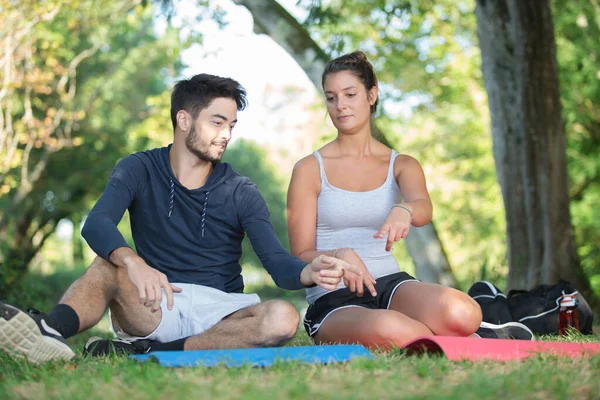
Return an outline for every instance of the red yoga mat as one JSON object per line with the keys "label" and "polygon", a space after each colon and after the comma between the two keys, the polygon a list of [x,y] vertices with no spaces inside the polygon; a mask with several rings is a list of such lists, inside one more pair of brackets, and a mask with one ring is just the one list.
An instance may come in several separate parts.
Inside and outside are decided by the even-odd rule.
{"label": "red yoga mat", "polygon": [[594,343],[584,343],[537,341],[498,339],[485,339],[470,337],[427,336],[419,338],[405,346],[408,350],[408,354],[433,353],[444,354],[449,360],[490,360],[505,361],[523,359],[541,353],[568,357],[572,358],[600,354],[600,344]]}

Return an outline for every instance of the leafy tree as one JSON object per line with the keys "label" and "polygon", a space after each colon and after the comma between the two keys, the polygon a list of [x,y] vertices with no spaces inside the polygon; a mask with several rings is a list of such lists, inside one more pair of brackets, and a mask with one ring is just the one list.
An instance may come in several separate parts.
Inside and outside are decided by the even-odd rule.
{"label": "leafy tree", "polygon": [[[285,186],[274,165],[268,161],[266,151],[254,142],[243,139],[238,139],[228,148],[223,157],[223,161],[231,164],[234,170],[242,175],[249,177],[256,185],[265,199],[271,215],[271,221],[279,239],[285,248],[289,250],[289,242],[287,234],[286,204],[285,201]],[[243,244],[243,250],[242,263],[258,267],[262,266],[252,249],[248,239],[246,238]]]}
{"label": "leafy tree", "polygon": [[529,288],[542,283],[555,283],[559,278],[568,279],[591,301],[593,296],[588,280],[580,266],[570,217],[565,127],[562,117],[558,80],[558,66],[550,1],[524,2],[509,0],[492,2],[477,0],[478,33],[482,54],[482,67],[489,99],[496,165],[506,210],[508,256],[510,265],[508,283],[511,288]]}
{"label": "leafy tree", "polygon": [[[442,237],[459,277],[472,281],[474,270],[481,268],[485,279],[500,280],[508,270],[504,254],[504,218],[487,129],[489,118],[482,84],[480,52],[475,34],[474,1],[406,1],[393,3],[385,1],[322,1],[300,1],[310,12],[304,25],[319,42],[327,43],[333,56],[359,48],[367,52],[379,72],[383,97],[391,107],[384,107],[381,117],[388,120],[383,130],[397,134],[388,136],[399,146],[418,156],[435,177],[430,182],[436,207],[436,218]],[[571,175],[574,181],[579,181],[573,193],[578,221],[577,230],[582,252],[592,256],[598,254],[593,225],[595,208],[590,206],[596,196],[597,172],[597,144],[593,144],[597,122],[592,107],[596,95],[598,60],[598,6],[592,2],[571,3],[554,1],[557,8],[556,27],[560,34],[558,42],[562,73],[561,78],[569,82],[570,88],[562,91],[567,113],[574,122],[573,127],[580,134],[569,141],[569,163],[575,166]],[[576,263],[571,263],[562,276],[569,278],[585,291],[586,284]],[[403,115],[393,112],[394,101],[412,105],[403,122],[398,120]],[[584,264],[589,274],[594,274],[595,259],[588,256]],[[585,206],[576,204],[587,191]]]}
{"label": "leafy tree", "polygon": [[[237,4],[244,5],[252,14],[254,18],[254,31],[258,33],[266,33],[286,50],[298,63],[302,67],[317,89],[321,92],[321,74],[326,63],[335,53],[335,49],[331,50],[327,39],[317,31],[325,26],[326,22],[322,21],[306,24],[306,29],[275,0],[233,0]],[[430,223],[423,227],[413,229],[411,234],[405,240],[407,250],[413,260],[417,276],[424,280],[453,286],[457,283],[434,224]],[[393,137],[379,128],[383,126],[376,122],[375,134],[382,143],[389,145],[393,142]],[[346,3],[342,6],[339,2],[335,2],[336,12],[324,13],[337,20],[336,15],[345,11]],[[309,7],[320,10],[322,2],[312,2]],[[372,9],[361,4],[358,8],[362,10]],[[356,10],[356,3],[347,3],[350,7]]]}
{"label": "leafy tree", "polygon": [[90,200],[98,197],[115,162],[132,149],[127,132],[152,110],[147,97],[165,92],[167,77],[180,70],[179,52],[187,44],[180,40],[177,30],[169,29],[160,39],[155,35],[152,9],[138,1],[117,2],[84,0],[37,2],[17,2],[1,0],[0,24],[6,29],[0,38],[3,48],[9,50],[1,54],[2,65],[0,95],[0,183],[0,263],[1,267],[0,290],[5,289],[23,275],[27,265],[55,229],[59,220],[87,209]]}
{"label": "leafy tree", "polygon": [[[374,65],[380,82],[382,105],[378,117],[378,126],[393,147],[418,158],[424,166],[434,204],[434,219],[439,233],[458,280],[467,285],[479,277],[499,281],[506,271],[502,208],[491,149],[491,139],[486,129],[488,113],[481,81],[480,56],[475,35],[476,22],[471,1],[411,1],[397,2],[348,0],[343,1],[300,1],[308,9],[308,16],[303,25],[318,42],[333,56],[359,49],[365,51]],[[430,246],[421,244],[410,253],[427,254]]]}
{"label": "leafy tree", "polygon": [[567,140],[567,161],[569,166],[571,209],[581,263],[596,293],[600,293],[600,211],[596,205],[600,199],[600,114],[597,110],[597,104],[600,104],[600,26],[600,4],[583,0],[572,1],[553,0],[552,5],[557,49],[560,89]]}

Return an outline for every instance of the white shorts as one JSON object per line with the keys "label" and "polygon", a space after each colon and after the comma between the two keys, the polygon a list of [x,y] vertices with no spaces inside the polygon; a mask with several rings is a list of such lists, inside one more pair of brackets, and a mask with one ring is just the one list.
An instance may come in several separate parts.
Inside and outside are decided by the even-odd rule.
{"label": "white shorts", "polygon": [[258,294],[228,293],[206,286],[190,284],[174,283],[174,285],[182,289],[182,293],[173,293],[174,304],[172,310],[167,309],[167,300],[164,290],[161,304],[162,318],[157,328],[151,333],[144,337],[134,337],[123,331],[109,312],[109,315],[113,329],[118,338],[126,340],[148,339],[161,342],[167,342],[200,334],[211,328],[227,316],[241,309],[261,303]]}

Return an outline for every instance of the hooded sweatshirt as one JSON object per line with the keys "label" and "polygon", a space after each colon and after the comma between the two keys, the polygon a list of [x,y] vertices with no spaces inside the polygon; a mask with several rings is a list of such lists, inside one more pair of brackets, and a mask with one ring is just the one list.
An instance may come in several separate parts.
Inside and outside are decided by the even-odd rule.
{"label": "hooded sweatshirt", "polygon": [[82,235],[93,250],[101,257],[108,261],[112,251],[120,247],[129,247],[117,226],[127,208],[130,213],[131,228],[137,254],[150,266],[164,273],[171,283],[189,283],[207,286],[227,292],[243,292],[244,285],[239,262],[242,254],[242,240],[247,232],[253,248],[265,268],[279,287],[291,290],[306,288],[300,281],[300,273],[307,263],[287,253],[279,241],[271,223],[268,208],[256,185],[248,178],[236,173],[228,163],[217,163],[204,186],[191,190],[184,187],[175,177],[169,161],[170,146],[129,155],[120,161],[114,169],[104,192],[89,214],[82,230]]}

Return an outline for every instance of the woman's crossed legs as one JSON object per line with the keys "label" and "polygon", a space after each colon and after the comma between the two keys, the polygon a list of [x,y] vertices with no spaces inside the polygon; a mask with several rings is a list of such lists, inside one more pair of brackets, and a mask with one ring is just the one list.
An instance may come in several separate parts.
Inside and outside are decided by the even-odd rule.
{"label": "woman's crossed legs", "polygon": [[361,307],[347,307],[333,311],[323,320],[313,337],[316,344],[347,343],[357,343],[372,348],[385,348],[402,347],[420,336],[440,335],[445,336],[470,336],[479,328],[482,318],[480,306],[466,294],[457,290],[439,285],[412,281],[408,281],[400,283],[391,297],[388,309],[372,309]]}

